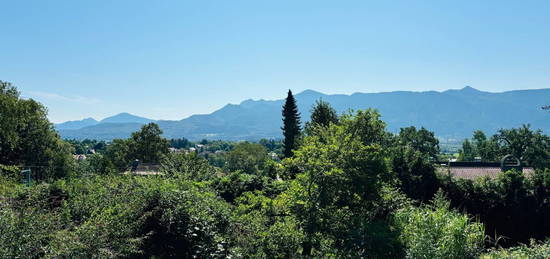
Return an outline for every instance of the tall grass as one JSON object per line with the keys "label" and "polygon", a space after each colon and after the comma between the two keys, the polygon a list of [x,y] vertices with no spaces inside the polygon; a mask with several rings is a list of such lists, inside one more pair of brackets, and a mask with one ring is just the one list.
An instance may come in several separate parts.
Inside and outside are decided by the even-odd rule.
{"label": "tall grass", "polygon": [[477,222],[472,222],[468,216],[457,212],[450,209],[450,204],[444,197],[440,191],[430,205],[426,205],[419,207],[409,207],[399,210],[394,216],[394,222],[401,231],[400,239],[406,247],[406,258],[475,258],[482,252],[484,241],[484,226]]}
{"label": "tall grass", "polygon": [[538,259],[543,259],[550,258],[550,239],[544,243],[538,243],[532,239],[530,245],[522,245],[506,249],[495,249],[485,254],[480,257],[482,259],[521,259],[525,258]]}

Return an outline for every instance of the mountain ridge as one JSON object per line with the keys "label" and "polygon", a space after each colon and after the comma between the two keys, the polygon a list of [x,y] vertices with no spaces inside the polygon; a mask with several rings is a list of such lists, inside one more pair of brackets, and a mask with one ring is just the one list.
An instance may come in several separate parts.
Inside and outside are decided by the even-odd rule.
{"label": "mountain ridge", "polygon": [[[435,132],[438,136],[450,138],[462,138],[471,136],[473,130],[480,129],[490,134],[501,128],[519,127],[523,124],[531,124],[533,128],[550,129],[550,115],[539,108],[550,101],[550,89],[515,90],[495,93],[482,91],[468,86],[461,89],[451,89],[444,91],[425,91],[421,92],[401,91],[374,93],[354,93],[350,95],[338,94],[329,95],[313,90],[305,90],[295,95],[303,122],[308,120],[311,107],[318,98],[328,102],[340,113],[352,110],[375,108],[380,111],[382,118],[388,125],[388,130],[397,133],[400,127],[415,126],[423,126]],[[156,121],[163,130],[166,137],[171,138],[185,137],[195,141],[203,138],[233,140],[256,140],[260,138],[280,138],[281,115],[280,110],[283,104],[284,99],[270,100],[258,100],[248,99],[236,104],[228,104],[209,114],[192,115],[181,120],[161,120],[157,121],[133,115],[139,120],[113,124],[134,124],[112,126],[112,136],[129,136],[136,125]],[[109,126],[105,126],[103,120],[96,124],[77,129],[58,129],[62,137],[82,139],[87,137],[92,138],[112,139],[109,135]],[[101,134],[94,134],[94,127],[99,127]]]}

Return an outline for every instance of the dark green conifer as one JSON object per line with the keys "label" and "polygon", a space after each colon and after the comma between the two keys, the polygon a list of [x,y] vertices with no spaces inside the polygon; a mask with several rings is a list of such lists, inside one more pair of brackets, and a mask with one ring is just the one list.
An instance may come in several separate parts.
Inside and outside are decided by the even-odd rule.
{"label": "dark green conifer", "polygon": [[293,149],[297,148],[297,141],[299,137],[301,129],[300,124],[300,115],[298,111],[295,98],[292,94],[291,90],[289,90],[282,112],[283,118],[283,127],[282,127],[284,138],[283,149],[284,147],[283,153],[284,157],[292,157],[293,153]]}

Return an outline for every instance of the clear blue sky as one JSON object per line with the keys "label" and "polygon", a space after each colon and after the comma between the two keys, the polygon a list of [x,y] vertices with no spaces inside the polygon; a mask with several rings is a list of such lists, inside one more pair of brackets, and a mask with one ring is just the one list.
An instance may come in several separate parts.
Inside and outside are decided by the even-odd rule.
{"label": "clear blue sky", "polygon": [[209,113],[228,103],[238,103],[245,99],[282,99],[289,88],[296,92],[311,89],[327,93],[375,92],[401,90],[443,90],[468,85],[485,91],[498,91],[550,87],[550,1],[439,1],[216,1],[26,1],[0,0],[1,19],[0,26],[0,80],[13,82],[25,96],[35,98],[48,106],[51,120],[55,122],[92,117],[98,119],[121,112],[127,112],[156,119],[181,119],[195,113]]}

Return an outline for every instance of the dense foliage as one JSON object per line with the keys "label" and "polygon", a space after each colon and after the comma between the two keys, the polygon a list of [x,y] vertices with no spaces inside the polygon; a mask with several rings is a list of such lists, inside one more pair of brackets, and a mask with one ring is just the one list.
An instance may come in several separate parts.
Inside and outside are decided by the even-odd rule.
{"label": "dense foliage", "polygon": [[511,171],[500,174],[496,179],[486,178],[479,178],[474,180],[446,178],[442,180],[442,187],[448,194],[453,206],[478,217],[485,225],[488,235],[493,237],[497,234],[498,243],[502,245],[511,245],[520,242],[527,242],[531,238],[542,240],[549,236],[550,230],[550,186],[550,170],[538,170],[532,175],[526,178],[521,172]]}
{"label": "dense foliage", "polygon": [[0,81],[0,164],[32,167],[33,175],[35,179],[52,179],[64,177],[71,171],[73,160],[71,156],[72,150],[71,146],[67,143],[61,140],[46,117],[47,113],[46,108],[39,103],[31,99],[21,99],[19,93],[16,88],[9,83]]}
{"label": "dense foliage", "polygon": [[465,161],[474,161],[476,157],[482,161],[497,161],[505,155],[510,154],[524,162],[524,165],[539,168],[546,168],[550,167],[550,137],[543,134],[541,130],[532,130],[529,125],[523,125],[522,127],[510,129],[501,129],[489,139],[482,131],[475,131],[472,140],[465,140],[461,149],[459,159]]}
{"label": "dense foliage", "polygon": [[71,144],[74,149],[74,153],[77,155],[82,155],[98,153],[103,153],[107,147],[107,143],[104,141],[93,140],[87,139],[85,139],[81,141],[77,140],[67,140],[68,143]]}
{"label": "dense foliage", "polygon": [[330,126],[330,124],[334,124],[338,123],[338,116],[336,111],[329,103],[322,100],[318,100],[314,105],[311,110],[311,117],[310,121],[306,122],[304,130],[308,135],[314,134],[315,130],[320,127],[325,128]]}
{"label": "dense foliage", "polygon": [[[549,243],[539,243],[550,235],[550,169],[538,169],[531,176],[510,170],[493,179],[463,180],[437,174],[433,162],[439,154],[439,146],[433,132],[413,127],[404,128],[397,134],[390,134],[376,109],[361,110],[337,116],[329,104],[321,101],[315,105],[305,135],[298,130],[294,140],[300,136],[300,146],[273,140],[233,143],[206,140],[193,144],[184,139],[168,141],[155,123],[147,124],[128,139],[117,139],[110,143],[87,141],[66,143],[59,139],[45,117],[45,109],[33,100],[20,100],[14,87],[2,83],[2,122],[17,121],[18,127],[2,126],[0,174],[0,258],[228,258],[399,258],[547,258]],[[464,143],[461,158],[482,156],[487,161],[505,152],[517,155],[538,168],[544,168],[547,162],[546,136],[527,127],[503,130],[488,140],[482,132],[474,132],[474,140]],[[21,163],[46,163],[44,172],[55,172],[28,187],[21,184]],[[136,160],[160,165],[158,172],[142,175],[130,173],[127,168]],[[28,157],[18,145],[37,148],[37,157]],[[274,154],[291,146],[291,155],[280,161]],[[73,162],[70,152],[86,154],[86,159]],[[22,109],[28,117],[19,119],[17,109]],[[26,139],[31,128],[35,139]],[[26,143],[40,140],[46,143]]]}
{"label": "dense foliage", "polygon": [[482,259],[521,259],[525,258],[540,259],[550,258],[550,242],[541,243],[531,240],[530,245],[528,246],[524,244],[519,245],[519,246],[507,249],[495,249],[486,254],[481,256]]}
{"label": "dense foliage", "polygon": [[133,133],[130,139],[116,139],[107,147],[103,157],[105,161],[103,161],[108,170],[123,172],[129,169],[132,162],[137,160],[141,163],[149,163],[156,164],[160,163],[169,152],[169,142],[161,136],[162,132],[156,123],[150,123],[143,126],[140,131]]}
{"label": "dense foliage", "polygon": [[221,257],[227,254],[227,236],[229,207],[214,194],[203,187],[192,182],[158,177],[146,178],[127,176],[96,176],[89,178],[73,179],[69,181],[61,180],[49,184],[45,183],[37,185],[30,189],[15,189],[4,195],[0,209],[0,253],[4,257],[133,257],[144,255],[150,256]]}
{"label": "dense foliage", "polygon": [[407,207],[398,211],[394,217],[397,226],[402,232],[401,238],[407,247],[406,258],[472,258],[479,254],[483,249],[484,233],[482,224],[478,223],[473,223],[467,215],[463,215],[455,211],[450,210],[450,203],[439,193],[429,206],[415,207]]}

